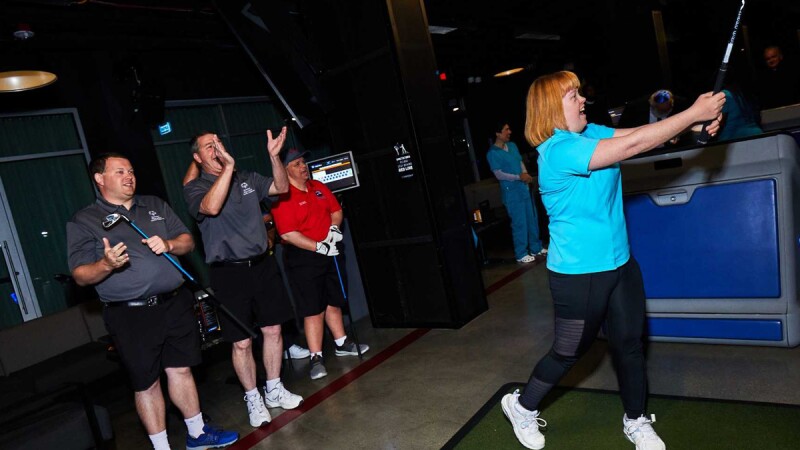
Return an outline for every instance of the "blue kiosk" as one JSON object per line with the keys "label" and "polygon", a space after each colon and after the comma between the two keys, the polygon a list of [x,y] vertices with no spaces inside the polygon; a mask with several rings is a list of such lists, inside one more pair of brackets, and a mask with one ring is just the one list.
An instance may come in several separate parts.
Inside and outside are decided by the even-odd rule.
{"label": "blue kiosk", "polygon": [[632,251],[642,268],[647,298],[648,332],[651,340],[793,347],[800,344],[800,301],[798,297],[800,230],[800,173],[800,149],[791,135],[775,134],[700,148],[692,148],[675,152],[659,152],[624,162],[622,168],[625,212]]}

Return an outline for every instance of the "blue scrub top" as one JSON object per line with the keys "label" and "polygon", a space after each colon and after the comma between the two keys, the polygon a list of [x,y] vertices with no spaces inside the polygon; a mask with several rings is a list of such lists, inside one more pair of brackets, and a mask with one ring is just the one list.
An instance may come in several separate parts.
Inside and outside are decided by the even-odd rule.
{"label": "blue scrub top", "polygon": [[[508,142],[505,146],[509,147],[507,151],[494,145],[492,145],[487,153],[487,158],[491,171],[500,170],[508,174],[519,175],[522,173],[521,166],[522,157],[516,145],[512,142]],[[512,188],[517,185],[522,186],[527,186],[523,183],[517,182],[517,180],[499,180],[501,187],[507,190]]]}
{"label": "blue scrub top", "polygon": [[538,146],[539,187],[543,202],[549,215],[550,244],[548,249],[547,268],[555,272],[566,274],[580,274],[614,270],[628,261],[630,252],[623,209],[620,171],[618,163],[598,170],[589,170],[589,163],[600,139],[613,137],[614,129],[590,123],[583,132],[577,133],[556,129],[554,135]]}

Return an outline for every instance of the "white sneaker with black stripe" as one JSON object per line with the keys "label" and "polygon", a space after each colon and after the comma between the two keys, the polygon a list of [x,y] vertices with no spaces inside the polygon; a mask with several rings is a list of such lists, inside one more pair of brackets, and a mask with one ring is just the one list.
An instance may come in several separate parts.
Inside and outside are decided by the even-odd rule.
{"label": "white sneaker with black stripe", "polygon": [[275,408],[279,407],[287,410],[296,408],[303,402],[303,398],[299,395],[292,393],[285,388],[282,382],[279,382],[275,388],[271,391],[267,391],[265,385],[264,389],[265,393],[264,399],[265,403],[268,408]]}

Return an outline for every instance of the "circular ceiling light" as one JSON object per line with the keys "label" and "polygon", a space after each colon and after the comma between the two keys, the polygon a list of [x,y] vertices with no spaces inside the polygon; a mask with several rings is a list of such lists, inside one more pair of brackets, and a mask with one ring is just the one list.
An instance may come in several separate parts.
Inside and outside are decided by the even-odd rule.
{"label": "circular ceiling light", "polygon": [[494,77],[503,77],[515,74],[521,72],[526,69],[520,67],[516,67],[518,68],[515,68],[504,71],[494,74]]}
{"label": "circular ceiling light", "polygon": [[18,92],[30,90],[46,86],[52,84],[57,80],[57,76],[53,73],[40,71],[11,71],[7,72],[0,72],[0,93],[7,92]]}

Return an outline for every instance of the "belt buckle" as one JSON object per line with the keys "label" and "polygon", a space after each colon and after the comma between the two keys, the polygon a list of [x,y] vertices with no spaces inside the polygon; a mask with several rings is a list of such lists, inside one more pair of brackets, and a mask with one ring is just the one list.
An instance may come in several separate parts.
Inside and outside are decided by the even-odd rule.
{"label": "belt buckle", "polygon": [[158,305],[158,295],[153,295],[155,296],[151,296],[146,299],[146,306],[154,306]]}

